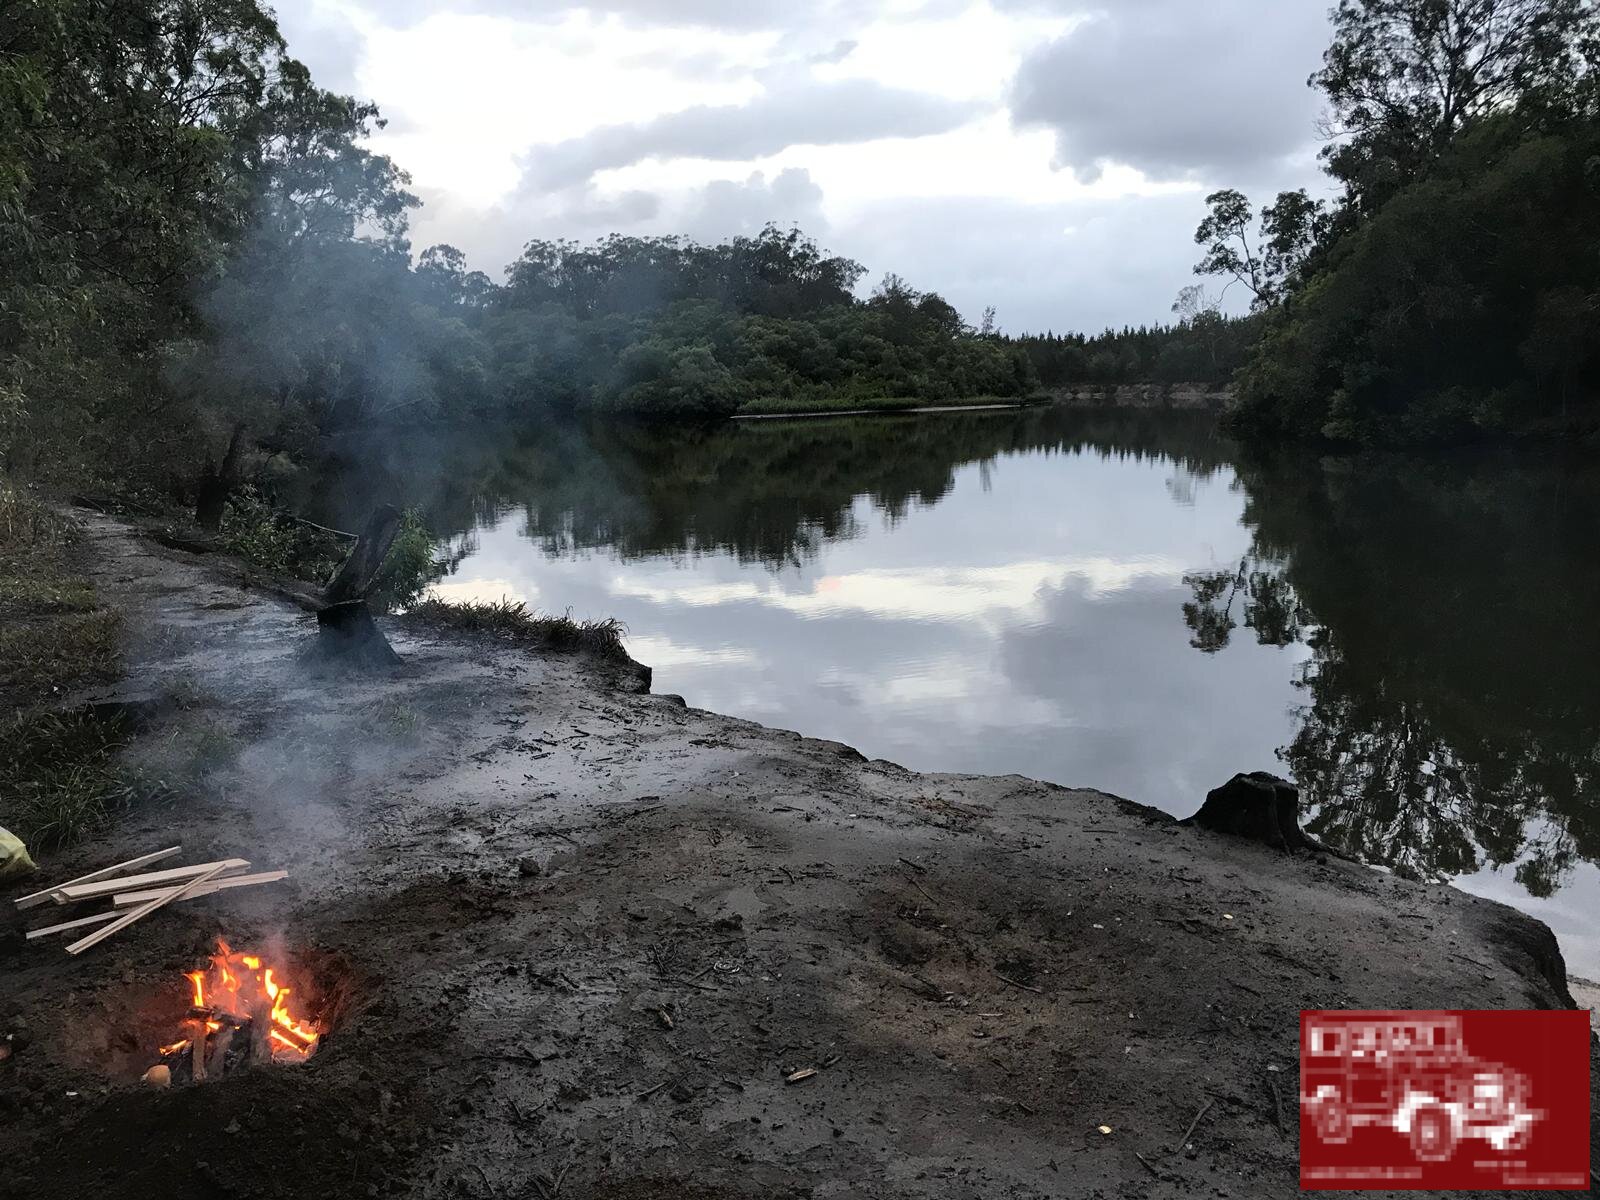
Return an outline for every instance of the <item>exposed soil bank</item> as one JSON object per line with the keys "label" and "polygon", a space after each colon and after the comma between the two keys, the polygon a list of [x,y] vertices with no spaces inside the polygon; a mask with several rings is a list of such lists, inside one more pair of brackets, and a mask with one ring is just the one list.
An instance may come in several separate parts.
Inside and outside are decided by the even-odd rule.
{"label": "exposed soil bank", "polygon": [[[88,517],[98,589],[142,636],[121,694],[150,701],[131,759],[149,762],[223,745],[206,799],[133,813],[109,835],[46,864],[53,880],[181,839],[196,859],[232,853],[293,872],[289,883],[175,906],[78,958],[22,940],[9,903],[0,951],[0,1022],[23,1017],[29,1044],[0,1070],[0,1195],[35,1198],[277,1196],[845,1197],[1292,1196],[1296,1190],[1298,1010],[1309,1007],[1565,1007],[1571,1003],[1553,936],[1535,920],[1444,886],[1410,883],[1327,857],[1286,855],[1195,829],[1125,800],[1019,778],[918,774],[832,744],[702,711],[640,691],[635,671],[391,627],[405,665],[390,674],[320,676],[304,653],[315,626],[301,609],[249,585],[236,564],[152,546],[106,518]],[[199,963],[218,931],[243,946],[277,939],[348,978],[358,1002],[310,1063],[159,1093],[114,1077],[128,1010]],[[1187,1145],[1176,1143],[1210,1100]]]}

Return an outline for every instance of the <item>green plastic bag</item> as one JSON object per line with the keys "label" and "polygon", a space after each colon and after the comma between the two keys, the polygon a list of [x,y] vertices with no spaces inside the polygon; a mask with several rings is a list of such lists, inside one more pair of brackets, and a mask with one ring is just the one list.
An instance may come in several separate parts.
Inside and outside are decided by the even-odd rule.
{"label": "green plastic bag", "polygon": [[12,834],[4,828],[0,826],[0,881],[34,871],[36,867],[21,839]]}

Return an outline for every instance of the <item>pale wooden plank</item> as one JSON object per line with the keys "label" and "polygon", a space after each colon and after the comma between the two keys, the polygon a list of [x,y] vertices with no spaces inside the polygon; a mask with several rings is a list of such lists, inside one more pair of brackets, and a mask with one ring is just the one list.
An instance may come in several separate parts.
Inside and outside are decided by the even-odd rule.
{"label": "pale wooden plank", "polygon": [[130,860],[97,870],[47,889],[17,898],[14,902],[17,908],[26,909],[45,903],[51,899],[53,894],[62,887],[89,883],[141,867],[162,860],[180,852],[181,846],[172,847],[142,855]]}
{"label": "pale wooden plank", "polygon": [[[185,896],[186,900],[213,894],[218,891],[251,886],[279,881],[289,876],[287,870],[277,870],[248,875],[230,876],[219,878],[196,889]],[[113,903],[118,907],[126,907],[147,902],[175,889],[152,889],[134,892],[114,894]]]}
{"label": "pale wooden plank", "polygon": [[101,923],[115,918],[122,914],[113,911],[79,918],[29,931],[25,935],[26,939],[32,940],[86,926]]}
{"label": "pale wooden plank", "polygon": [[172,892],[152,900],[148,904],[125,913],[117,920],[66,946],[67,953],[75,955],[88,949],[174,900],[182,898],[187,892],[219,876],[227,867],[226,861],[217,863],[208,871]]}
{"label": "pale wooden plank", "polygon": [[250,866],[249,860],[228,859],[203,863],[139,875],[97,881],[79,885],[64,885],[51,891],[61,904],[99,898],[121,891],[135,890],[163,885],[177,885],[207,872],[213,867],[221,867],[224,874],[245,869]]}

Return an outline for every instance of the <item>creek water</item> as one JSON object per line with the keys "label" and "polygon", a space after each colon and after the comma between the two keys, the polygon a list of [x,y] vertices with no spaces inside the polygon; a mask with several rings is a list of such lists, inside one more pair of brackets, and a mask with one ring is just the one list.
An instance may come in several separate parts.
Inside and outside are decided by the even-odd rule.
{"label": "creek water", "polygon": [[1600,469],[1547,452],[1334,458],[1245,456],[1199,414],[1044,409],[731,422],[713,426],[554,426],[404,439],[365,448],[309,489],[306,504],[327,519],[353,522],[379,497],[420,507],[431,528],[451,537],[453,567],[435,590],[447,599],[520,600],[535,608],[623,619],[630,653],[655,669],[655,691],[681,693],[690,704],[844,742],[919,770],[1013,773],[1108,791],[1184,816],[1236,770],[1271,769],[1298,782],[1311,831],[1379,866],[1506,900],[1554,927],[1574,974],[1600,977]]}

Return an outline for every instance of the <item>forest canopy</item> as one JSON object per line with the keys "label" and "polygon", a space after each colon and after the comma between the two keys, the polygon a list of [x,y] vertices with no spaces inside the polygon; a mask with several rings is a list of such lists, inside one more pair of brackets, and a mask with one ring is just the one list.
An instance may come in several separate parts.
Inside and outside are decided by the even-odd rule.
{"label": "forest canopy", "polygon": [[826,252],[799,231],[774,227],[707,246],[676,237],[608,237],[590,245],[533,239],[497,285],[449,245],[412,253],[407,218],[418,203],[403,169],[365,145],[382,120],[375,106],[320,89],[288,51],[269,9],[254,0],[13,0],[0,9],[0,467],[21,477],[186,498],[214,526],[228,494],[270,456],[292,460],[325,434],[399,422],[583,412],[643,415],[725,415],[754,399],[796,403],[901,397],[916,401],[1029,394],[1039,379],[1024,348],[969,328],[950,303],[891,274],[862,299],[863,266]]}
{"label": "forest canopy", "polygon": [[1257,214],[1237,190],[1217,191],[1195,239],[1205,250],[1197,271],[1241,284],[1250,294],[1262,333],[1239,373],[1231,426],[1251,440],[1321,439],[1360,444],[1452,441],[1529,431],[1588,432],[1600,424],[1600,25],[1600,12],[1586,0],[1342,0],[1333,11],[1333,40],[1310,83],[1327,96],[1329,129],[1323,167],[1339,190],[1331,204],[1312,200],[1303,192],[1284,192]]}

